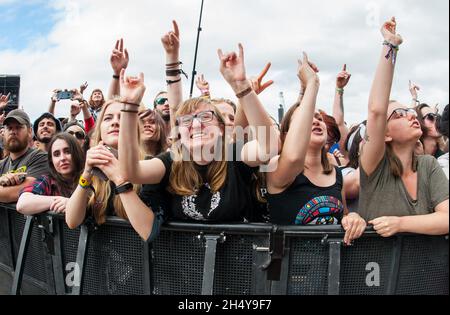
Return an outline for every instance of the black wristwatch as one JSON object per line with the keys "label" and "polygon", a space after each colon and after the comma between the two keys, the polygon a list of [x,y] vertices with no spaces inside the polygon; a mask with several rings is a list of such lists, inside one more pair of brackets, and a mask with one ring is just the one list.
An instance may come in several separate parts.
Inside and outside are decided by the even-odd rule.
{"label": "black wristwatch", "polygon": [[129,191],[133,189],[133,184],[129,183],[125,183],[121,185],[116,187],[115,190],[115,194],[118,195]]}

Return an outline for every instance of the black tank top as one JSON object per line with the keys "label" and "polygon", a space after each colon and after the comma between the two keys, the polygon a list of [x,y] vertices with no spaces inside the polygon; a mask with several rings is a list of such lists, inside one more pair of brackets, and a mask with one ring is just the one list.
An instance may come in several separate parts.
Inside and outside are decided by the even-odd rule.
{"label": "black tank top", "polygon": [[340,169],[336,167],[336,183],[329,187],[319,187],[315,185],[302,173],[295,180],[285,191],[279,194],[268,194],[267,197],[271,223],[281,225],[306,225],[310,224],[325,225],[335,225],[340,224],[344,214],[344,208],[342,200],[343,177]]}

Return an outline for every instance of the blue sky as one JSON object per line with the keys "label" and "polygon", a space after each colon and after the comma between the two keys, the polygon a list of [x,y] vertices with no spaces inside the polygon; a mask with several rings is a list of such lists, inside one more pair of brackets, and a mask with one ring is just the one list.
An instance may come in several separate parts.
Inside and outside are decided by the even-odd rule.
{"label": "blue sky", "polygon": [[31,45],[36,39],[45,37],[53,27],[56,21],[55,16],[56,11],[50,6],[48,1],[36,0],[26,0],[24,1],[0,1],[0,28],[1,32],[0,43],[0,50],[21,50]]}

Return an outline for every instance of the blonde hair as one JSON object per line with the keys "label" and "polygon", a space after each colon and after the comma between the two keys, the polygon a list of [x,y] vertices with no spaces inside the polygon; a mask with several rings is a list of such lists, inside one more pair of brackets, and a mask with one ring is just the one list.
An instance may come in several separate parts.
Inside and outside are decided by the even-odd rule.
{"label": "blonde hair", "polygon": [[[111,195],[111,190],[110,181],[103,181],[96,177],[93,177],[92,184],[95,190],[95,194],[92,194],[88,202],[88,207],[91,211],[96,223],[100,225],[106,222],[106,211],[108,207],[108,201]],[[101,136],[101,125],[106,111],[109,106],[120,101],[116,96],[115,98],[107,101],[103,106],[97,120],[95,130],[92,136],[94,146],[98,145],[102,141]],[[116,195],[113,200],[113,204],[116,216],[126,220],[128,220],[126,212],[119,196]],[[141,185],[133,185],[133,190],[137,193],[140,191]],[[146,110],[142,103],[138,110]],[[139,124],[138,127],[138,140],[140,137]],[[143,157],[142,149],[140,147],[140,156]]]}
{"label": "blonde hair", "polygon": [[[174,194],[184,196],[194,195],[200,187],[204,184],[201,174],[197,170],[191,156],[190,161],[183,161],[183,151],[186,152],[183,145],[177,147],[173,146],[172,151],[175,156],[171,171],[169,182],[169,191]],[[226,145],[225,133],[222,134],[222,155],[220,161],[214,160],[208,165],[206,179],[210,186],[213,193],[218,192],[225,184],[227,176]],[[209,100],[201,98],[193,98],[183,102],[176,113],[176,117],[192,113],[202,105],[207,105],[211,106],[221,126],[225,125],[224,120],[219,111]],[[178,135],[178,120],[176,126],[176,131]]]}

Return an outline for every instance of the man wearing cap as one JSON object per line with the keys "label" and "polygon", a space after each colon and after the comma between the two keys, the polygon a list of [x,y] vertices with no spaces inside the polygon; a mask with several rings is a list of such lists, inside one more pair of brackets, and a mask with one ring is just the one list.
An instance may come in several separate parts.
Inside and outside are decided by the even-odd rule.
{"label": "man wearing cap", "polygon": [[59,120],[54,117],[51,113],[44,113],[34,122],[33,126],[33,130],[36,137],[39,142],[38,149],[47,152],[48,150],[48,145],[52,139],[55,134],[61,132],[62,130],[61,124]]}
{"label": "man wearing cap", "polygon": [[0,203],[17,203],[19,191],[23,188],[33,183],[36,178],[48,173],[48,169],[47,154],[41,151],[31,148],[29,144],[32,137],[32,132],[30,120],[28,116],[24,111],[18,109],[10,112],[7,116],[4,122],[5,129],[4,134],[4,148],[10,152],[9,156],[0,162]]}

